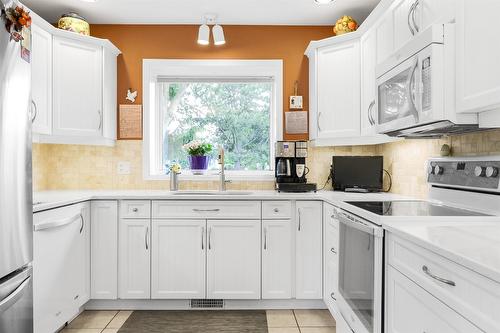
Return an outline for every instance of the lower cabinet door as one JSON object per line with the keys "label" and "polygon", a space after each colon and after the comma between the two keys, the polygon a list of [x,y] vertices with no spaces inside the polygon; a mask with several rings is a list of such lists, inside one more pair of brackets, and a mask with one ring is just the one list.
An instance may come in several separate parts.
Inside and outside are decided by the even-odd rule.
{"label": "lower cabinet door", "polygon": [[150,299],[150,252],[151,248],[150,225],[150,219],[121,219],[119,222],[119,286],[119,298],[124,299]]}
{"label": "lower cabinet door", "polygon": [[205,274],[206,252],[206,220],[153,220],[152,222],[152,285],[151,296],[155,299],[180,299],[205,298]]}
{"label": "lower cabinet door", "polygon": [[102,201],[92,201],[91,206],[91,289],[91,299],[116,299],[118,295],[118,205],[116,200],[112,201]]}
{"label": "lower cabinet door", "polygon": [[318,201],[296,201],[296,223],[295,227],[296,243],[296,299],[322,299],[323,294],[322,289],[322,280],[323,276],[322,265],[322,255],[323,251],[322,246],[322,202]]}
{"label": "lower cabinet door", "polygon": [[292,285],[293,267],[292,263],[293,253],[293,243],[292,241],[293,229],[291,220],[264,220],[262,223],[262,299],[288,299],[292,297]]}
{"label": "lower cabinet door", "polygon": [[261,279],[260,247],[261,241],[261,220],[208,220],[207,226],[207,297],[214,299],[260,299]]}
{"label": "lower cabinet door", "polygon": [[483,332],[463,317],[398,271],[389,265],[387,280],[387,300],[386,304],[387,310],[387,333],[393,333],[478,333]]}

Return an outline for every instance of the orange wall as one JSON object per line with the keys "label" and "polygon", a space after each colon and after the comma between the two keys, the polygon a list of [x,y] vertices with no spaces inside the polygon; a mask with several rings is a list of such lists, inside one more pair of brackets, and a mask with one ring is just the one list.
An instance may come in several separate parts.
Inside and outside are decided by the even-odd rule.
{"label": "orange wall", "polygon": [[[139,91],[137,103],[142,103],[142,59],[149,58],[178,59],[283,59],[284,67],[283,100],[284,112],[289,104],[289,96],[293,94],[295,81],[299,80],[299,95],[304,96],[304,110],[308,110],[308,60],[303,54],[310,41],[325,38],[332,35],[331,27],[266,26],[224,26],[224,32],[227,43],[223,46],[201,46],[196,43],[198,26],[186,25],[92,25],[91,32],[93,36],[109,39],[122,51],[122,55],[118,58],[118,104],[125,103],[126,89],[131,88]],[[291,140],[298,139],[308,139],[307,135],[285,135],[285,139]]]}

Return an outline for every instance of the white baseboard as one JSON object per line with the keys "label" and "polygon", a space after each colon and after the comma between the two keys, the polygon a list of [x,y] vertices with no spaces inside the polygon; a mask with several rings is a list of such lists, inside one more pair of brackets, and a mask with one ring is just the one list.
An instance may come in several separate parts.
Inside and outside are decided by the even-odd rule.
{"label": "white baseboard", "polygon": [[[91,300],[84,306],[86,310],[190,310],[190,300]],[[298,300],[295,299],[291,300],[225,300],[225,304],[223,310],[250,310],[283,309],[325,309],[327,308],[323,300]]]}

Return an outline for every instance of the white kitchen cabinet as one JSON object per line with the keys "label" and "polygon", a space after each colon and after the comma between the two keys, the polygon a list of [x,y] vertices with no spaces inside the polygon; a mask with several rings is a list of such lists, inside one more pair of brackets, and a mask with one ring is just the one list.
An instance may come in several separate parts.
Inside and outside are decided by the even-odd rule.
{"label": "white kitchen cabinet", "polygon": [[293,258],[293,228],[291,219],[283,220],[263,220],[262,226],[262,299],[290,299],[292,296]]}
{"label": "white kitchen cabinet", "polygon": [[451,333],[478,333],[483,332],[463,317],[409,279],[391,266],[389,266],[387,272],[386,324],[388,333],[413,333],[428,332]]}
{"label": "white kitchen cabinet", "polygon": [[151,298],[156,299],[202,299],[206,297],[205,290],[206,242],[206,220],[152,220],[152,275],[151,279],[152,283]]}
{"label": "white kitchen cabinet", "polygon": [[[475,1],[457,0],[456,19],[456,81],[457,111],[462,113],[496,110],[485,114],[485,121],[480,117],[480,124],[486,127],[493,125],[500,126],[500,67],[498,63],[500,56],[500,45],[492,41],[498,40],[500,29],[497,21],[500,10],[500,2],[493,0],[481,0]],[[482,24],[477,24],[479,19]]]}
{"label": "white kitchen cabinet", "polygon": [[89,203],[83,203],[37,213],[33,215],[34,225],[34,325],[36,333],[53,333],[78,313],[80,306],[88,300],[90,267],[89,252]]}
{"label": "white kitchen cabinet", "polygon": [[317,133],[315,139],[324,139],[347,138],[358,137],[360,134],[360,68],[359,39],[354,39],[343,42],[323,47],[316,50],[317,56],[317,64],[315,69],[317,93],[311,98],[316,98],[317,109],[312,111],[316,113],[316,124],[310,124],[317,127],[312,131]]}
{"label": "white kitchen cabinet", "polygon": [[323,254],[324,264],[324,291],[323,300],[330,310],[333,310],[334,314],[339,314],[337,303],[338,291],[339,263],[338,255],[339,243],[339,222],[337,218],[337,214],[334,206],[324,203],[323,206],[323,219],[324,241]]}
{"label": "white kitchen cabinet", "polygon": [[32,35],[31,39],[32,43],[31,63],[32,83],[32,99],[34,106],[33,124],[32,129],[33,133],[45,134],[49,135],[52,131],[52,35],[48,32],[36,24],[32,24],[31,29]]}
{"label": "white kitchen cabinet", "polygon": [[440,23],[449,23],[455,20],[456,12],[456,0],[417,0],[415,8],[415,23],[419,31],[424,31],[428,28],[433,24]]}
{"label": "white kitchen cabinet", "polygon": [[261,220],[208,220],[207,226],[207,298],[220,299],[259,299],[261,288],[261,269],[260,255],[261,233]]}
{"label": "white kitchen cabinet", "polygon": [[385,61],[394,51],[394,20],[393,16],[391,12],[386,12],[377,22],[374,27],[376,36],[376,63],[377,65]]}
{"label": "white kitchen cabinet", "polygon": [[92,201],[91,206],[91,299],[116,299],[118,295],[118,208],[117,201]]}
{"label": "white kitchen cabinet", "polygon": [[120,299],[150,299],[150,270],[151,266],[150,256],[151,248],[150,219],[120,219],[119,224],[119,272],[118,276],[119,296]]}
{"label": "white kitchen cabinet", "polygon": [[296,224],[295,228],[296,242],[296,268],[295,272],[296,278],[296,299],[322,299],[323,294],[322,289],[322,202],[318,201],[296,201]]}
{"label": "white kitchen cabinet", "polygon": [[375,69],[377,60],[376,58],[377,46],[377,37],[375,29],[364,34],[361,38],[361,117],[360,121],[361,125],[361,135],[368,136],[377,134],[375,127],[377,120],[377,106],[376,102],[377,98],[376,79]]}
{"label": "white kitchen cabinet", "polygon": [[398,50],[409,41],[411,40],[416,33],[415,29],[413,24],[412,17],[413,6],[416,0],[396,0],[391,10],[391,14],[393,18],[394,44],[394,51]]}
{"label": "white kitchen cabinet", "polygon": [[53,50],[54,68],[53,82],[54,96],[54,123],[53,134],[64,136],[85,136],[98,137],[102,135],[103,116],[102,93],[102,47],[90,44],[86,44],[62,37],[55,37]]}

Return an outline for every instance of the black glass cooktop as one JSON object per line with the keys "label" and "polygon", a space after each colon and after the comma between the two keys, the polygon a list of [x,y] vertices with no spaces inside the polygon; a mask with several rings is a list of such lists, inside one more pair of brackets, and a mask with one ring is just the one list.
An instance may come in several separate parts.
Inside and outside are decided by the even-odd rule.
{"label": "black glass cooktop", "polygon": [[484,214],[468,210],[456,208],[424,201],[363,201],[361,202],[346,202],[349,204],[369,211],[382,216],[488,216]]}

